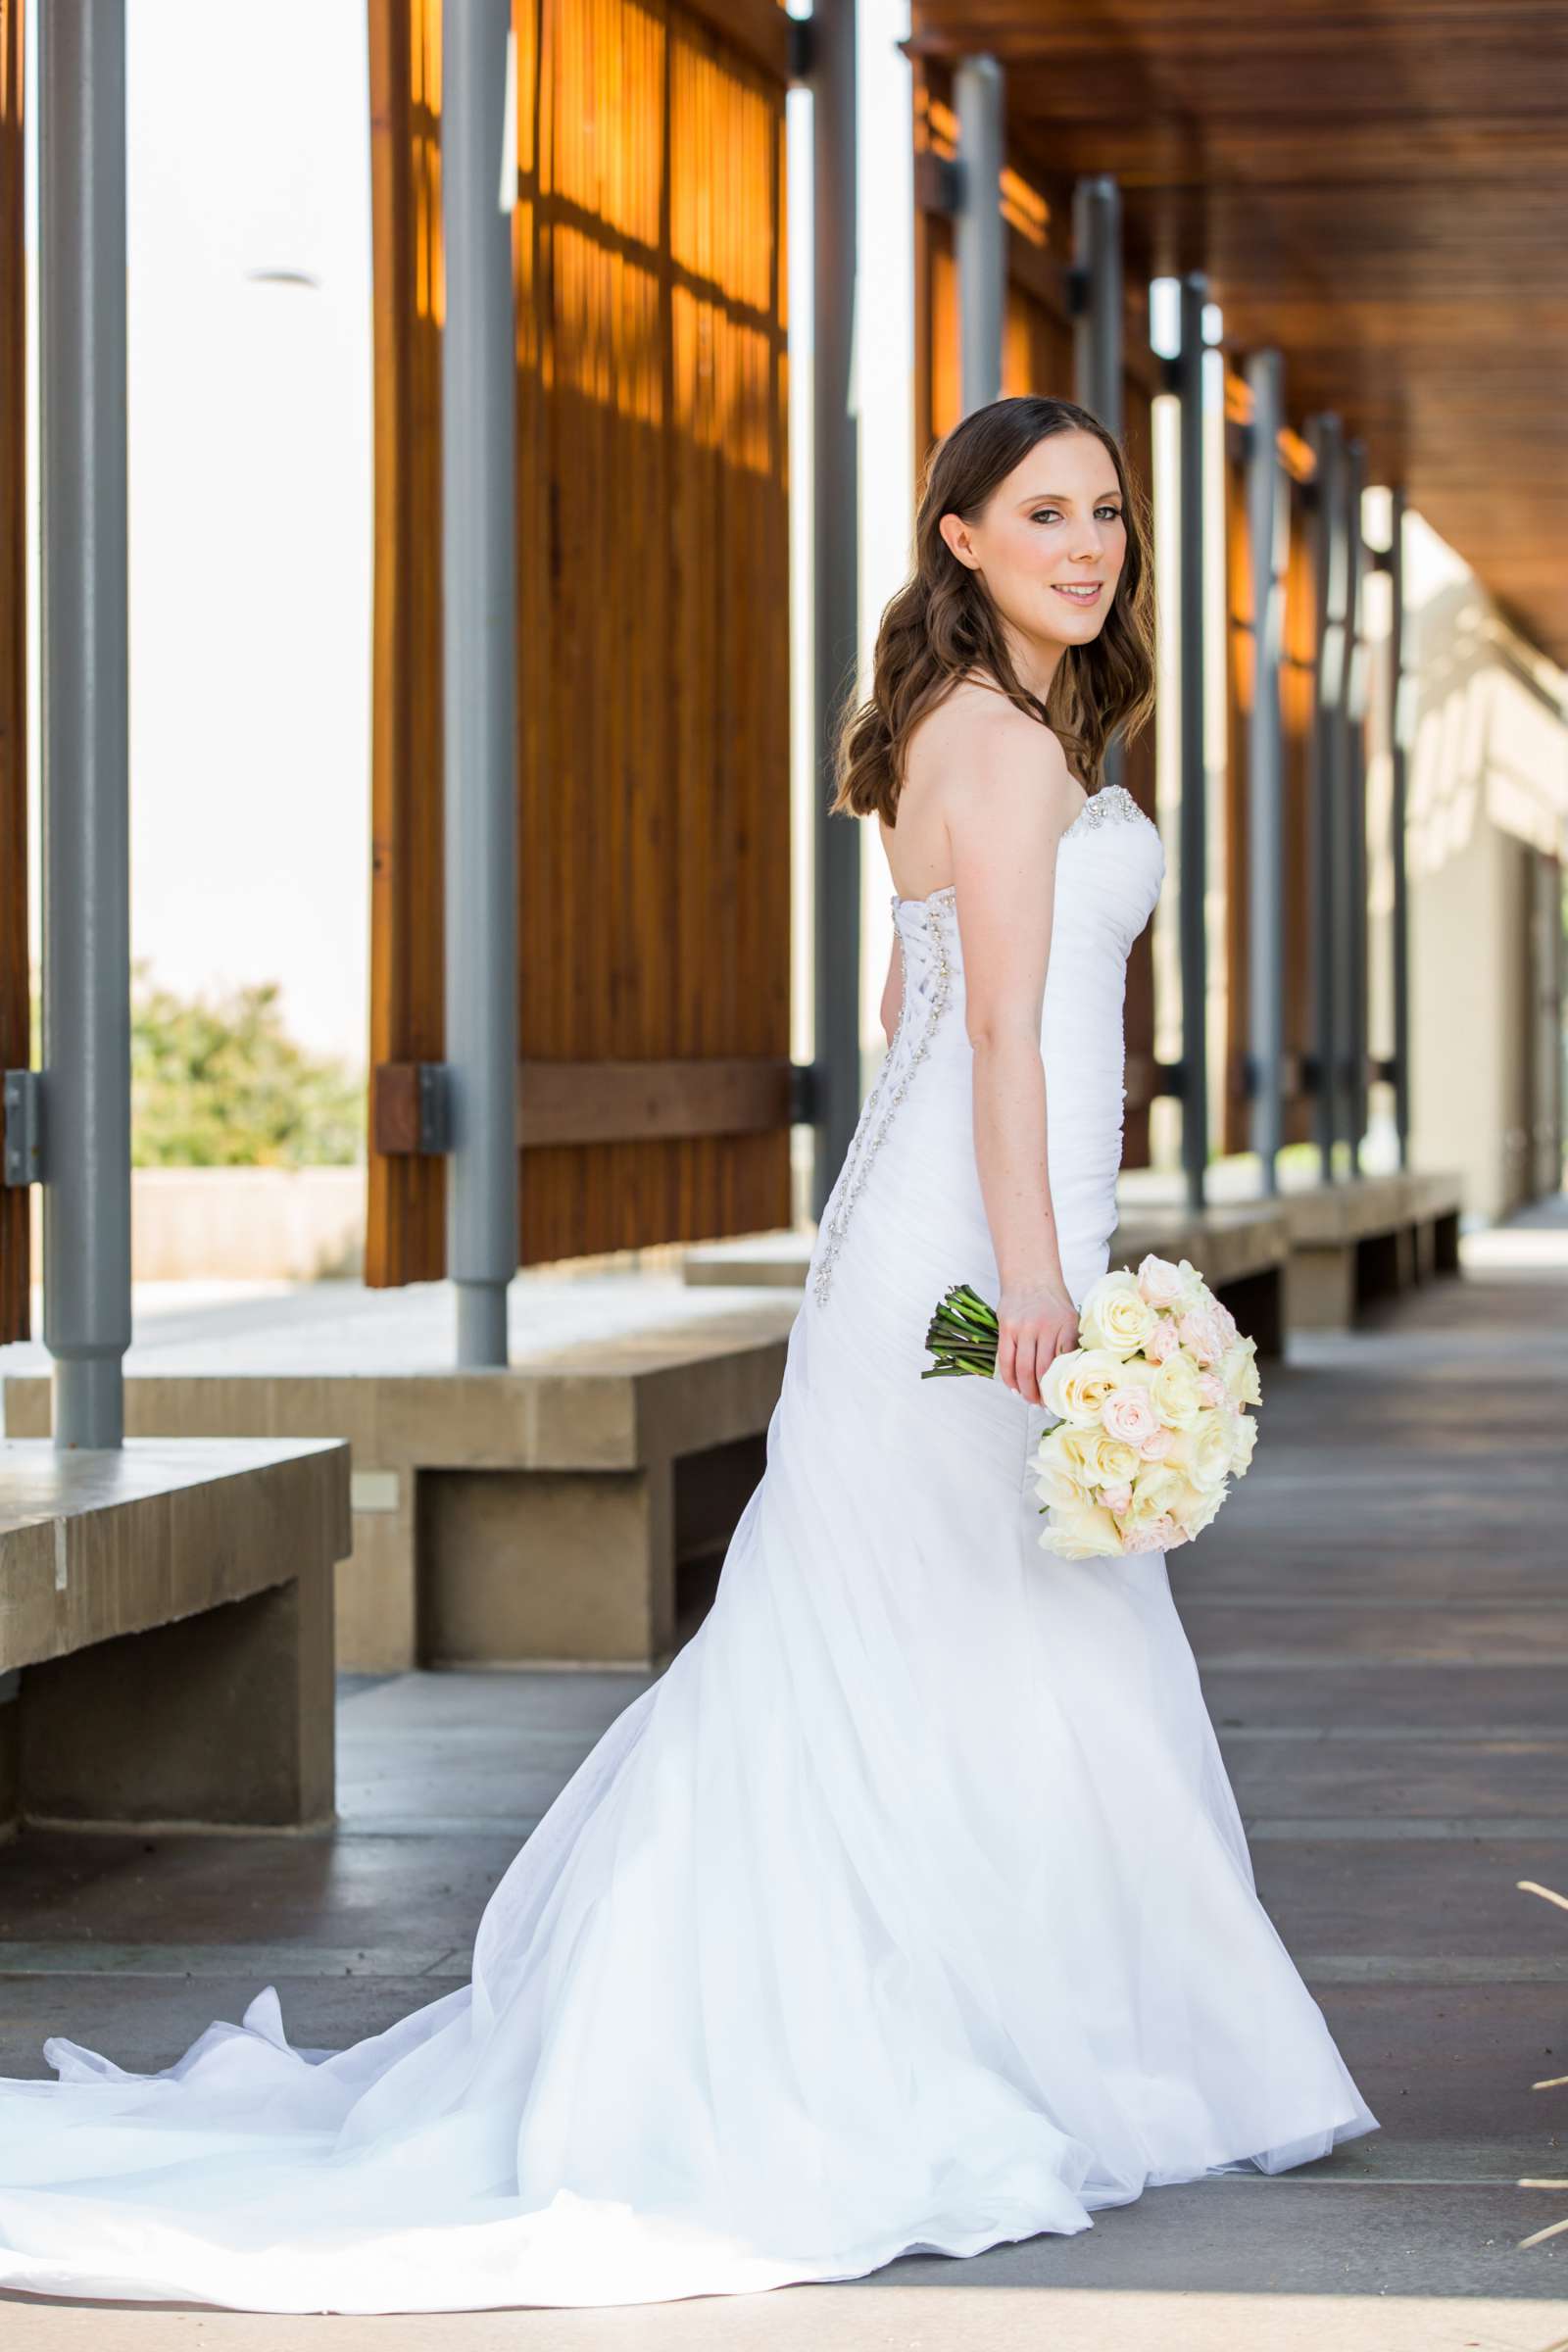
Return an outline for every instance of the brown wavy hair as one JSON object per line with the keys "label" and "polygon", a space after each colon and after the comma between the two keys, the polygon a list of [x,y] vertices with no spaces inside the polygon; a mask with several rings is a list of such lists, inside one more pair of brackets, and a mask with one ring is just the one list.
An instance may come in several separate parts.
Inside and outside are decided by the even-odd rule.
{"label": "brown wavy hair", "polygon": [[[982,674],[1016,706],[1055,732],[1073,771],[1089,792],[1100,788],[1106,751],[1117,734],[1130,741],[1148,721],[1154,702],[1154,629],[1152,518],[1146,491],[1133,475],[1118,441],[1093,414],[1067,400],[1033,395],[1000,399],[969,414],[935,447],[927,466],[914,529],[914,574],[884,609],[876,644],[871,696],[858,708],[846,706],[835,734],[833,813],[879,814],[895,825],[909,738],[916,724],[969,674]],[[980,575],[958,561],[937,527],[947,512],[975,522],[994,491],[1041,440],[1071,429],[1091,433],[1110,454],[1121,491],[1128,535],[1124,562],[1104,626],[1090,643],[1068,646],[1057,662],[1045,702],[1023,686],[1015,673],[997,607]]]}

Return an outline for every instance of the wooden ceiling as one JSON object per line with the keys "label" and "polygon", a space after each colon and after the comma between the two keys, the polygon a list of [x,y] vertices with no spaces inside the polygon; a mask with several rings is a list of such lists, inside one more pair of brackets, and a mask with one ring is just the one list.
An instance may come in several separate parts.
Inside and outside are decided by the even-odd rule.
{"label": "wooden ceiling", "polygon": [[1284,352],[1291,418],[1331,408],[1368,443],[1370,480],[1396,483],[1474,567],[1521,633],[1568,667],[1568,7],[1560,0],[913,0],[912,51],[947,60],[988,50],[1004,66],[1009,156],[1054,199],[1064,200],[1076,176],[1106,172],[1122,186],[1129,274],[1206,270],[1233,353],[1274,344]]}

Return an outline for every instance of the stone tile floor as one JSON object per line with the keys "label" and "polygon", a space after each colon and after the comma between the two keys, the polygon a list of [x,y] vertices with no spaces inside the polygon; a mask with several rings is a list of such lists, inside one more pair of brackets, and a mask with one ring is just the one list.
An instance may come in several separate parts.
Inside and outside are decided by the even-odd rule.
{"label": "stone tile floor", "polygon": [[[1153,2191],[1074,2239],[1036,2238],[963,2263],[912,2257],[862,2282],[627,2311],[305,2319],[0,2298],[6,2346],[188,2352],[198,2347],[930,2347],[1177,2352],[1545,2352],[1568,2337],[1568,2238],[1526,2252],[1516,2242],[1568,2204],[1515,2185],[1521,2174],[1568,2175],[1568,2092],[1533,2092],[1538,2078],[1568,2073],[1568,1915],[1517,1889],[1520,1878],[1568,1886],[1568,1213],[1564,1203],[1464,1241],[1465,1278],[1432,1286],[1351,1337],[1303,1336],[1265,1377],[1264,1439],[1252,1472],[1203,1542],[1171,1565],[1251,1841],[1260,1889],[1385,2129],[1303,2173]],[[601,1730],[642,1684],[632,1675],[438,1675],[342,1679],[339,1831],[330,1839],[24,1837],[0,1856],[0,2070],[38,2075],[42,2034],[62,2030],[136,2068],[165,2064],[215,2015],[234,2016],[263,1982],[276,1984],[291,2034],[308,2044],[337,2045],[463,1981],[478,1911],[514,1850]]]}

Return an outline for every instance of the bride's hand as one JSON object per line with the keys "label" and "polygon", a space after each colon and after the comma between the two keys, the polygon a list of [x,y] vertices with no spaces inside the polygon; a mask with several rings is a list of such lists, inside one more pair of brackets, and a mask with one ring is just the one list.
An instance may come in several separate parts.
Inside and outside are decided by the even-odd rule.
{"label": "bride's hand", "polygon": [[999,1302],[999,1336],[996,1376],[1031,1403],[1042,1402],[1041,1384],[1054,1356],[1079,1346],[1079,1314],[1062,1282],[1048,1280],[1003,1286]]}

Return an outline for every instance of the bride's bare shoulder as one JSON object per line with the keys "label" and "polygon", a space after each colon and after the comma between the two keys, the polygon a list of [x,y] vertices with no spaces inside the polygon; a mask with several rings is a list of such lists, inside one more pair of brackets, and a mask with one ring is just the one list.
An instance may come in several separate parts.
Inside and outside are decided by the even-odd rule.
{"label": "bride's bare shoulder", "polygon": [[999,799],[1044,793],[1051,813],[1064,825],[1084,803],[1084,789],[1073,777],[1057,734],[996,691],[965,679],[918,722],[909,739],[906,781],[928,806],[940,803],[945,818]]}

